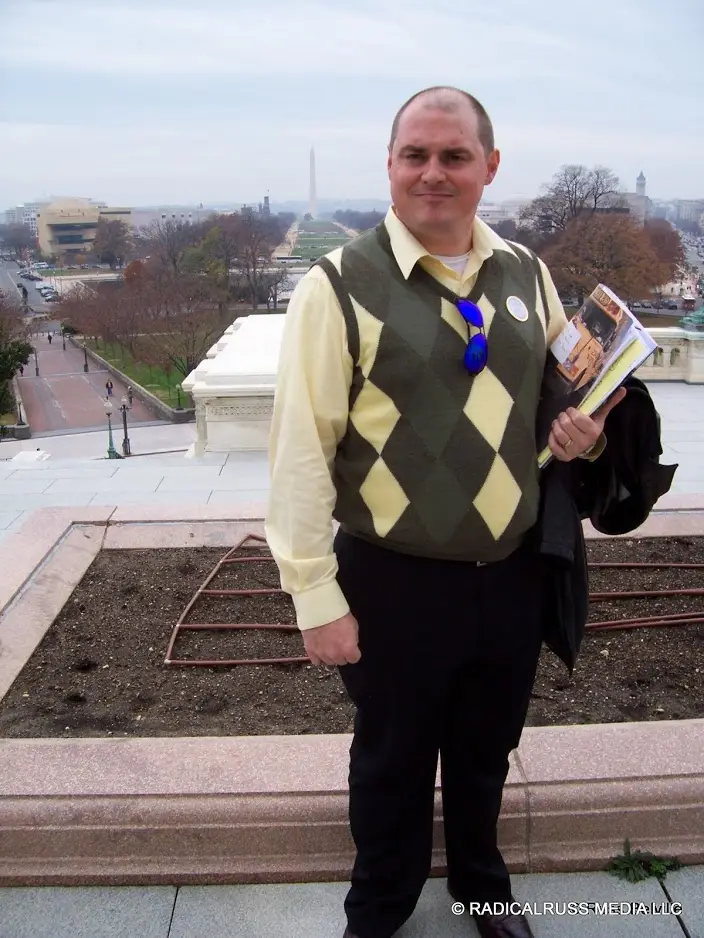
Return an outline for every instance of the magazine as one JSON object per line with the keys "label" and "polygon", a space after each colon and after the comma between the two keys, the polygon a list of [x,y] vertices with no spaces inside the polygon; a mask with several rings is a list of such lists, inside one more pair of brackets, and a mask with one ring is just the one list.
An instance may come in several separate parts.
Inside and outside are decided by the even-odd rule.
{"label": "magazine", "polygon": [[590,417],[656,349],[655,341],[622,301],[605,285],[599,284],[585,300],[581,307],[548,350],[537,420],[537,447],[539,468],[546,466],[552,457],[548,439],[552,423],[560,413],[572,406]]}

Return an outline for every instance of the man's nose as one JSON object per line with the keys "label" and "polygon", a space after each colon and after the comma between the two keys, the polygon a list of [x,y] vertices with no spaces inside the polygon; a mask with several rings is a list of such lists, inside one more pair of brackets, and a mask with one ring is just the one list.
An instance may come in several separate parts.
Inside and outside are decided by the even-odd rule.
{"label": "man's nose", "polygon": [[423,174],[423,181],[429,184],[436,184],[444,180],[446,176],[444,167],[440,161],[435,157],[431,157],[426,163]]}

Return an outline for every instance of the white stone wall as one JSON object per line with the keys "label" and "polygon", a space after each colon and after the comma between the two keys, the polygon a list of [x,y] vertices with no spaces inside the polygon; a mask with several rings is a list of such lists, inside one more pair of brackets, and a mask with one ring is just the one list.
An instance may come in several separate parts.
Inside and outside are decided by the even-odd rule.
{"label": "white stone wall", "polygon": [[267,313],[238,318],[208,352],[206,358],[183,383],[183,387],[194,399],[196,415],[196,441],[189,454],[197,457],[207,452],[224,452],[267,449],[278,363],[285,314]]}

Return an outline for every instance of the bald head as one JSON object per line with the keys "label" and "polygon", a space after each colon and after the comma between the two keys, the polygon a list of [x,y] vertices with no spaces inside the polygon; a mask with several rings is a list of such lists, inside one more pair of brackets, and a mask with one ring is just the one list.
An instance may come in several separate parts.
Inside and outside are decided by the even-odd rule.
{"label": "bald head", "polygon": [[453,113],[468,108],[474,113],[477,121],[477,132],[483,148],[487,155],[493,151],[495,147],[492,123],[485,109],[475,97],[464,91],[450,86],[434,86],[418,92],[405,102],[396,114],[392,125],[389,148],[392,149],[398,133],[400,124],[404,114],[410,106],[444,111],[448,113]]}

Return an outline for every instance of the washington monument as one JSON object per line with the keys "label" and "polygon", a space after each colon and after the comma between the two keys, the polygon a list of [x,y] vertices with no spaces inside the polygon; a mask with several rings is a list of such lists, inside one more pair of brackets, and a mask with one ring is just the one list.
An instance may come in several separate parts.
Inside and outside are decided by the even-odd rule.
{"label": "washington monument", "polygon": [[315,154],[314,147],[311,147],[310,154],[310,177],[309,200],[309,206],[308,210],[311,217],[315,218],[317,214],[316,176],[315,161]]}

